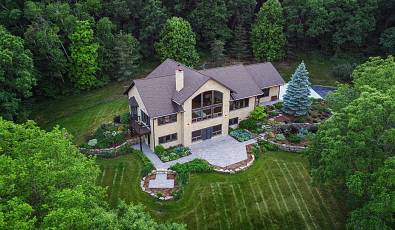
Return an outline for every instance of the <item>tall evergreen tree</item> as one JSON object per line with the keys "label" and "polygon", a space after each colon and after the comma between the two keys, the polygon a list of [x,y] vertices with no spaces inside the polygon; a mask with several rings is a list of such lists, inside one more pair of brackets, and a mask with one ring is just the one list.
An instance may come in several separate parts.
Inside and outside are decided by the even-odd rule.
{"label": "tall evergreen tree", "polygon": [[284,48],[286,40],[283,30],[284,22],[284,18],[282,6],[278,0],[269,0],[264,3],[257,14],[257,18],[255,23],[252,27],[252,34],[251,39],[252,41],[252,45],[255,57],[259,60],[273,61],[282,59],[285,55]]}
{"label": "tall evergreen tree", "polygon": [[199,57],[196,48],[196,37],[192,30],[191,26],[188,22],[181,18],[173,17],[174,18],[168,19],[160,34],[160,40],[155,45],[156,50],[162,60],[169,58],[171,58],[184,64],[188,66],[193,66],[199,61]]}
{"label": "tall evergreen tree", "polygon": [[114,31],[116,26],[114,25],[108,17],[103,17],[96,23],[95,38],[99,45],[98,52],[98,62],[99,70],[97,75],[100,77],[100,80],[106,82],[114,76],[115,69],[115,65],[116,61],[115,60],[116,56],[114,52],[114,42],[115,38]]}
{"label": "tall evergreen tree", "polygon": [[224,49],[224,42],[220,40],[216,40],[212,42],[210,46],[210,52],[213,62],[218,66],[223,64],[225,60]]}
{"label": "tall evergreen tree", "polygon": [[135,74],[138,67],[138,62],[140,58],[139,48],[139,44],[137,40],[130,34],[122,33],[122,32],[116,36],[115,49],[114,47],[115,52],[116,68],[116,79],[118,81],[131,79]]}
{"label": "tall evergreen tree", "polygon": [[154,53],[154,43],[158,41],[160,32],[166,22],[168,15],[165,8],[162,6],[162,2],[159,0],[149,0],[145,2],[145,5],[142,11],[141,21],[140,38],[142,48],[141,50],[145,57],[151,55]]}
{"label": "tall evergreen tree", "polygon": [[295,116],[301,116],[305,115],[309,112],[311,104],[310,95],[310,84],[308,76],[308,72],[303,61],[298,67],[295,72],[292,76],[291,80],[288,84],[288,87],[285,94],[283,99],[284,103],[283,110],[287,114]]}
{"label": "tall evergreen tree", "polygon": [[93,42],[93,31],[89,22],[90,21],[78,21],[77,26],[74,31],[69,37],[71,41],[71,47],[70,45],[72,64],[71,78],[74,83],[76,88],[81,89],[89,89],[93,87],[98,84],[96,77],[96,73],[98,69],[97,59],[98,55],[97,54],[98,44]]}
{"label": "tall evergreen tree", "polygon": [[247,31],[241,25],[237,25],[234,31],[233,40],[230,44],[229,50],[229,54],[234,57],[238,60],[241,60],[249,57],[250,56],[250,52],[248,44],[247,33]]}
{"label": "tall evergreen tree", "polygon": [[209,47],[209,45],[217,39],[219,40],[226,41],[230,38],[230,31],[227,25],[228,18],[228,14],[226,6],[224,0],[206,0],[204,1],[200,1],[196,8],[190,13],[189,20],[194,30],[197,33],[200,44],[204,47]]}

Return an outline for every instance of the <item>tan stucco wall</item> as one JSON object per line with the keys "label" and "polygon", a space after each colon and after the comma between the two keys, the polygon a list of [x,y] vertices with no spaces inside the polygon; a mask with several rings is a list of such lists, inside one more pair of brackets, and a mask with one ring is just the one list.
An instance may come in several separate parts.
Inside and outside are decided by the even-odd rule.
{"label": "tan stucco wall", "polygon": [[[185,146],[190,146],[192,142],[191,137],[192,139],[192,131],[201,129],[220,124],[222,124],[222,135],[227,134],[228,132],[229,110],[230,91],[225,87],[217,82],[212,80],[209,80],[188,99],[184,103],[183,107],[185,112],[183,114],[183,140],[182,144]],[[201,93],[211,90],[215,90],[223,93],[223,109],[222,116],[220,117],[192,123],[192,99]]]}
{"label": "tan stucco wall", "polygon": [[[139,106],[138,109],[138,116],[142,117],[141,116],[141,111],[142,111],[147,114],[148,114],[144,104],[138,91],[136,87],[132,87],[128,92],[128,99],[131,97],[135,97],[136,100]],[[142,140],[146,143],[148,144],[148,141],[146,137],[142,137]],[[153,140],[153,139],[151,134],[150,139],[151,145]],[[152,128],[152,120],[151,118],[150,125]],[[130,110],[130,106],[128,106],[129,108],[129,112]]]}
{"label": "tan stucco wall", "polygon": [[260,98],[259,104],[260,103],[267,102],[271,101],[271,97],[273,96],[277,96],[277,97],[279,96],[280,86],[273,86],[275,87],[271,87],[269,92],[269,96],[268,97]]}
{"label": "tan stucco wall", "polygon": [[249,106],[245,108],[234,110],[230,111],[229,119],[231,119],[237,117],[239,118],[239,121],[246,119],[249,115],[251,111],[253,111],[255,107],[255,103],[256,97],[250,97],[249,100]]}
{"label": "tan stucco wall", "polygon": [[[153,119],[153,126],[151,126],[151,131],[155,132],[154,133],[155,143],[156,146],[159,145],[159,137],[165,136],[171,134],[177,133],[177,140],[175,141],[162,144],[165,148],[166,148],[182,144],[182,138],[183,140],[182,133],[182,123],[183,125],[182,118],[182,113],[178,113],[177,116],[177,122],[162,125],[158,126],[158,119]],[[152,140],[151,143],[151,149],[154,149],[154,144]]]}

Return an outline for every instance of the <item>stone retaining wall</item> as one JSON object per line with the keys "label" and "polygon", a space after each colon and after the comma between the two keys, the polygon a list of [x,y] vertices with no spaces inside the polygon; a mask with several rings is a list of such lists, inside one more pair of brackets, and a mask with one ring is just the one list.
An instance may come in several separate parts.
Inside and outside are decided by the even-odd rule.
{"label": "stone retaining wall", "polygon": [[137,138],[134,138],[126,140],[124,143],[123,143],[117,146],[109,148],[95,149],[84,148],[80,147],[79,150],[84,153],[91,155],[102,155],[108,152],[116,151],[117,150],[123,146],[128,144],[133,145],[139,143],[139,139]]}
{"label": "stone retaining wall", "polygon": [[308,148],[301,146],[295,146],[284,144],[277,143],[268,139],[267,137],[267,133],[262,134],[264,135],[260,135],[259,139],[265,140],[266,141],[276,146],[281,150],[289,152],[302,152],[306,150]]}

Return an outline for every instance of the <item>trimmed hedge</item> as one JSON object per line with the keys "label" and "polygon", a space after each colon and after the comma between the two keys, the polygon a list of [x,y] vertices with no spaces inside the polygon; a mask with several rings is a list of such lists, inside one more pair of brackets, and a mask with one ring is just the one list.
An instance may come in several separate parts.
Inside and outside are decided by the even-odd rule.
{"label": "trimmed hedge", "polygon": [[148,175],[154,168],[153,164],[152,163],[144,154],[144,153],[139,150],[134,150],[134,153],[140,158],[143,163],[143,167],[141,171],[141,175],[144,176]]}
{"label": "trimmed hedge", "polygon": [[183,164],[178,163],[169,168],[177,173],[176,178],[176,182],[178,186],[179,187],[177,191],[172,194],[175,199],[176,199],[180,198],[183,193],[184,189],[184,186],[188,184],[189,180],[189,177],[190,173],[208,172],[212,172],[213,171],[213,167],[206,161],[201,159],[195,159],[191,161]]}

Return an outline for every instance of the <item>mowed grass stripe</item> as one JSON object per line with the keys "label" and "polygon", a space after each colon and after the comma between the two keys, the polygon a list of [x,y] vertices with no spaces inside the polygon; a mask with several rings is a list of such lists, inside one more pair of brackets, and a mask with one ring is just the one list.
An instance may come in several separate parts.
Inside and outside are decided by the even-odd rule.
{"label": "mowed grass stripe", "polygon": [[204,205],[202,193],[199,193],[200,200],[201,204],[201,209],[203,217],[203,223],[204,229],[207,229],[207,225],[205,224],[209,223],[207,221],[207,217]]}
{"label": "mowed grass stripe", "polygon": [[[301,216],[305,225],[306,225],[307,229],[310,229],[310,225],[307,222],[306,217],[305,217],[301,208],[299,204],[298,200],[293,192],[292,188],[284,172],[281,168],[279,168],[282,175],[285,180],[287,185],[288,185],[289,192],[290,192]],[[275,178],[272,173],[272,175],[275,180],[279,190],[281,191]]]}
{"label": "mowed grass stripe", "polygon": [[272,224],[273,223],[272,216],[266,201],[261,188],[259,185],[259,184],[256,178],[254,178],[255,182],[255,185],[258,190],[259,194],[259,195],[261,198],[264,205],[264,208],[267,214],[269,221]]}
{"label": "mowed grass stripe", "polygon": [[[316,224],[315,218],[313,218],[313,217],[308,206],[307,205],[305,199],[304,199],[296,182],[294,177],[289,170],[288,165],[283,162],[282,164],[284,167],[289,176],[290,177],[293,184],[296,189],[296,191],[298,194],[302,203],[308,214],[315,229],[319,229],[318,228]],[[277,165],[281,168],[279,163],[276,160]]]}
{"label": "mowed grass stripe", "polygon": [[223,207],[224,214],[226,225],[228,228],[229,230],[231,227],[231,223],[230,225],[228,211],[226,207],[224,197],[223,199],[223,194],[220,187],[219,183],[215,183],[216,187],[216,188],[218,191],[217,195],[218,194],[219,194],[220,200]]}
{"label": "mowed grass stripe", "polygon": [[251,221],[250,216],[248,212],[248,211],[244,197],[243,192],[239,183],[238,182],[237,187],[240,193],[240,199],[241,197],[243,207],[241,207],[245,210],[246,218],[250,227],[253,228],[252,222]]}
{"label": "mowed grass stripe", "polygon": [[232,190],[232,195],[236,205],[237,211],[239,218],[240,225],[243,221],[241,211],[239,202],[235,192],[234,185],[232,184],[230,184],[230,186]]}
{"label": "mowed grass stripe", "polygon": [[[262,211],[260,206],[258,200],[255,190],[253,187],[253,186],[250,180],[248,180],[248,183],[252,192],[254,198],[255,204],[257,208],[259,216],[259,218],[263,225],[265,225],[265,219],[267,218]],[[270,219],[269,217],[268,219]]]}
{"label": "mowed grass stripe", "polygon": [[[317,187],[313,187],[316,194],[318,195],[319,199],[318,199],[322,205],[319,206],[325,207],[324,208],[327,214],[326,216],[329,216],[333,225],[335,229],[339,228],[337,221],[335,220],[335,216],[333,216],[333,213],[328,205],[328,201],[323,198],[321,193],[319,189]],[[301,168],[301,170],[303,173],[304,171],[308,178],[309,177],[311,176],[307,173],[308,171],[304,166],[302,163],[298,162],[299,163],[294,163],[299,167],[297,168]],[[329,194],[327,195],[331,197],[331,195]],[[337,208],[337,204],[336,202],[336,206]]]}
{"label": "mowed grass stripe", "polygon": [[215,206],[215,211],[214,216],[217,216],[216,220],[217,218],[219,225],[219,229],[223,229],[222,227],[221,214],[220,216],[221,210],[219,207],[218,201],[216,199],[216,195],[215,191],[214,186],[215,185],[211,184],[210,183],[211,195],[213,198],[213,199]]}
{"label": "mowed grass stripe", "polygon": [[[281,215],[283,212],[283,208],[282,210],[281,206],[284,206],[286,210],[287,213],[289,213],[289,210],[280,189],[280,192],[276,193],[273,185],[269,177],[266,173],[263,173],[264,177],[265,176],[267,183],[269,186],[271,193],[274,198],[276,205],[278,209],[279,216],[281,216],[282,221],[287,224],[291,223],[293,221],[288,220],[286,217],[286,215]],[[280,198],[277,197],[277,194],[280,194]],[[279,201],[280,199],[281,197],[281,201]],[[279,204],[282,203],[282,205]],[[264,184],[263,182],[262,184]]]}
{"label": "mowed grass stripe", "polygon": [[[294,167],[292,168],[296,169],[296,170],[298,174],[302,179],[310,194],[314,203],[319,210],[321,214],[321,219],[328,224],[331,228],[331,229],[335,228],[335,225],[334,225],[332,216],[331,216],[326,208],[326,206],[318,199],[316,193],[315,195],[311,187],[306,181],[307,181],[311,178],[310,177],[306,177],[302,172],[297,163],[293,162]],[[331,218],[326,218],[328,216]]]}

